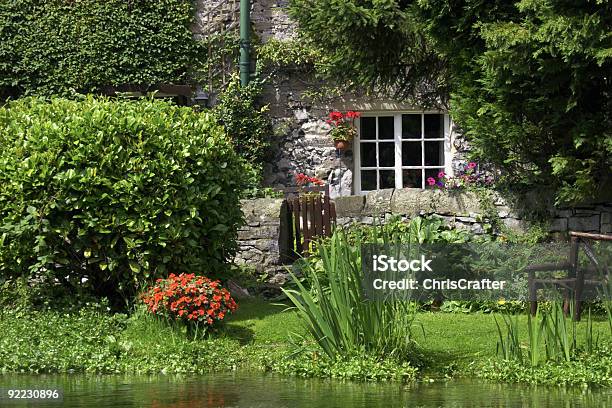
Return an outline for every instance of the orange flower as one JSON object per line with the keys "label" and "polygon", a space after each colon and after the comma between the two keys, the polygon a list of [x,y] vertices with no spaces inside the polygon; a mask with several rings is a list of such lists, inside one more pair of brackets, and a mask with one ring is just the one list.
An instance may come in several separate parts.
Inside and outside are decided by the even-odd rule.
{"label": "orange flower", "polygon": [[201,321],[207,325],[212,325],[215,321],[224,319],[226,315],[237,307],[228,290],[222,287],[218,280],[214,281],[206,277],[193,274],[181,273],[180,275],[170,274],[168,278],[155,280],[156,284],[138,296],[150,313],[172,317],[176,319],[183,319],[189,321]]}

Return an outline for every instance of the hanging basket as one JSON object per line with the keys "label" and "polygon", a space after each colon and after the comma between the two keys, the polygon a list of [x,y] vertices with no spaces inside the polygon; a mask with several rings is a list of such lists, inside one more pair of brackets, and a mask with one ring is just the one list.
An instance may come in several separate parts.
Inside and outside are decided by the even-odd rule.
{"label": "hanging basket", "polygon": [[336,149],[341,150],[345,150],[349,148],[350,142],[347,140],[334,140],[334,144]]}

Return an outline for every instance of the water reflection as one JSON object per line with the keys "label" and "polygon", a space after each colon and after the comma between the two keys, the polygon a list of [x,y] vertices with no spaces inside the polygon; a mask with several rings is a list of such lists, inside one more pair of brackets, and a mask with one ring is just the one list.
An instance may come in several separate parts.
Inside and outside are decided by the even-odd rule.
{"label": "water reflection", "polygon": [[542,407],[571,407],[575,406],[602,407],[612,407],[612,388],[553,387],[498,384],[468,380],[401,385],[396,383],[376,384],[343,382],[327,380],[308,380],[259,374],[236,373],[193,377],[160,376],[147,377],[97,376],[32,376],[8,375],[0,376],[0,388],[48,388],[59,387],[64,390],[64,403],[9,404],[8,406],[120,408],[125,407],[187,408],[199,407],[214,408],[220,407],[233,408],[350,408],[357,407],[378,408],[401,407],[509,407],[519,406]]}

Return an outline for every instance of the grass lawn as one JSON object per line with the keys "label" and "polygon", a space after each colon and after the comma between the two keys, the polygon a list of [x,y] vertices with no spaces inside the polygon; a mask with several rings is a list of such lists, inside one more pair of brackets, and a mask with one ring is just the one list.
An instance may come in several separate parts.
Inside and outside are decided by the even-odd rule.
{"label": "grass lawn", "polygon": [[[379,364],[377,358],[361,357],[345,362],[322,362],[321,358],[308,354],[301,355],[301,359],[288,355],[298,347],[291,340],[292,334],[305,333],[297,312],[288,309],[287,305],[270,303],[259,299],[250,299],[239,302],[239,309],[220,327],[209,335],[196,339],[180,326],[174,326],[153,317],[140,309],[127,316],[87,309],[70,313],[51,311],[0,310],[0,372],[42,372],[149,373],[197,373],[241,369],[265,369],[295,375],[366,379],[404,378],[412,379],[416,376],[435,377],[469,375],[481,373],[480,364],[496,356],[497,331],[494,314],[471,314],[422,312],[417,315],[414,337],[420,348],[425,367],[419,375],[413,367],[403,367],[401,362],[390,359]],[[595,358],[577,367],[569,367],[558,375],[567,377],[567,373],[579,373],[577,382],[610,382],[612,375],[608,360]],[[592,328],[599,339],[611,341],[608,322],[597,316]],[[521,340],[526,342],[526,316],[519,315]],[[547,376],[546,381],[558,381],[547,367],[543,367],[540,376]],[[578,323],[578,340],[585,336],[586,323]],[[599,365],[598,377],[594,379],[588,377],[593,368]],[[489,364],[488,374],[495,375],[499,369]]]}
{"label": "grass lawn", "polygon": [[[460,367],[482,358],[495,357],[498,335],[494,314],[470,313],[471,314],[419,312],[414,329],[415,339],[428,356],[429,369],[425,370],[433,375],[446,371],[446,367]],[[304,333],[300,320],[295,312],[286,310],[288,306],[282,305],[278,306],[262,300],[241,300],[239,310],[229,319],[224,331],[228,337],[238,339],[241,344],[263,345],[272,343],[282,347],[289,346],[288,333]],[[610,330],[607,322],[600,316],[594,317],[593,330],[600,339],[610,340]],[[518,315],[521,331],[520,336],[523,341],[527,341],[527,315]],[[586,313],[582,322],[578,323],[578,336],[580,341],[585,335],[586,329]],[[502,324],[501,318],[497,316],[498,321]]]}

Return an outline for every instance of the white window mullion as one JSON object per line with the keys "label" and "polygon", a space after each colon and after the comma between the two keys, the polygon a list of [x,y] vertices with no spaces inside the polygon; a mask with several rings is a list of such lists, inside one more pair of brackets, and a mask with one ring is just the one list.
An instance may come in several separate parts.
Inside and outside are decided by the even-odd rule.
{"label": "white window mullion", "polygon": [[444,134],[444,166],[445,172],[448,176],[452,177],[454,173],[452,166],[452,143],[451,124],[450,115],[444,114]]}
{"label": "white window mullion", "polygon": [[422,112],[421,117],[421,157],[422,161],[421,180],[422,183],[421,188],[424,189],[425,187],[425,134],[425,130],[424,125],[425,127],[424,119],[424,115]]}
{"label": "white window mullion", "polygon": [[[354,173],[353,177],[354,185],[354,194],[363,194],[361,172],[367,170],[370,177],[373,172],[377,180],[371,189],[382,189],[381,171],[393,171],[395,178],[395,188],[403,188],[403,169],[418,170],[422,189],[427,187],[425,171],[429,169],[443,170],[447,175],[452,176],[452,157],[454,150],[452,143],[452,120],[448,114],[431,111],[427,113],[443,115],[443,134],[438,137],[430,139],[425,139],[425,111],[417,112],[411,111],[403,112],[383,112],[377,113],[371,112],[366,116],[375,120],[375,136],[373,140],[368,140],[364,149],[371,155],[371,149],[375,149],[375,158],[376,162],[374,166],[362,167],[361,158],[361,147],[364,143],[361,139],[361,119],[356,121],[357,136],[355,138],[353,157],[354,161]],[[421,134],[414,138],[406,139],[406,141],[417,142],[420,147],[421,164],[413,166],[402,166],[403,156],[402,143],[406,142],[402,139],[402,114],[414,115],[420,118]],[[394,129],[393,139],[394,147],[394,166],[380,168],[380,143],[390,143],[390,139],[380,140],[380,124],[379,120],[381,116],[392,116]],[[425,142],[437,142],[441,147],[444,163],[440,166],[425,166]],[[415,187],[419,186],[417,180]]]}
{"label": "white window mullion", "polygon": [[377,116],[375,120],[376,126],[375,138],[376,156],[376,189],[379,190],[380,188],[380,175],[379,162],[380,164],[379,157],[379,117]]}
{"label": "white window mullion", "polygon": [[394,125],[395,165],[395,188],[403,188],[402,159],[402,144],[401,140],[402,134],[402,115],[397,113],[394,117]]}

